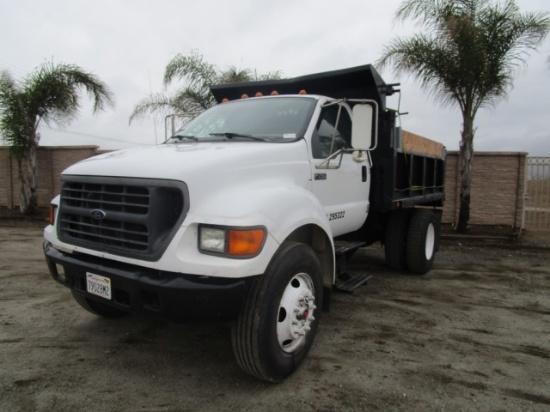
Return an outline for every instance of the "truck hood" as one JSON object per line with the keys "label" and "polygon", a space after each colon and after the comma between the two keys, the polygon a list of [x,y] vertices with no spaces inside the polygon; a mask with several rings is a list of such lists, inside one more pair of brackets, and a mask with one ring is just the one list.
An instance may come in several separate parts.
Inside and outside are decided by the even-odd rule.
{"label": "truck hood", "polygon": [[79,162],[64,170],[63,175],[76,175],[122,177],[149,178],[179,180],[189,183],[198,178],[203,180],[208,176],[230,173],[238,170],[271,167],[276,166],[280,163],[282,167],[290,164],[303,163],[307,158],[306,144],[304,140],[285,143],[250,142],[210,142],[166,144],[142,148],[122,150],[99,155]]}

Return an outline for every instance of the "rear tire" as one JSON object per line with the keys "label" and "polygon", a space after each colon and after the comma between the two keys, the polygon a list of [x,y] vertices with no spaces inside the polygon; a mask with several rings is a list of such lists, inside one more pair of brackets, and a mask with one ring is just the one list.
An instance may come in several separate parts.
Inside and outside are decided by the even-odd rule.
{"label": "rear tire", "polygon": [[264,274],[251,280],[243,304],[240,315],[232,328],[232,341],[234,354],[239,365],[245,372],[265,381],[279,382],[294,372],[303,361],[313,342],[321,314],[323,287],[321,269],[317,256],[309,246],[294,242],[285,242],[272,260]]}
{"label": "rear tire", "polygon": [[432,267],[436,251],[437,238],[438,234],[437,225],[437,220],[435,215],[431,210],[425,209],[416,209],[413,213],[409,226],[408,231],[406,254],[407,258],[407,264],[410,271],[416,274],[422,275],[427,273]]}
{"label": "rear tire", "polygon": [[128,314],[128,313],[119,309],[110,306],[85,297],[82,293],[71,290],[73,297],[78,304],[83,308],[89,312],[95,315],[107,318],[116,318],[124,316]]}
{"label": "rear tire", "polygon": [[385,242],[385,262],[388,267],[395,270],[407,270],[407,257],[406,252],[408,228],[411,214],[410,210],[402,209],[390,213],[387,224],[384,244]]}

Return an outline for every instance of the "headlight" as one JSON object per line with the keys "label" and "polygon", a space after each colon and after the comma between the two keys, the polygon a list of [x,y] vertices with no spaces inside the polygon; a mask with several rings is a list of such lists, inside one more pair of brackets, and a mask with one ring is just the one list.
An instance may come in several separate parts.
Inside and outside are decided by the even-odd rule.
{"label": "headlight", "polygon": [[200,227],[200,249],[204,251],[210,252],[225,253],[226,239],[226,234],[225,230],[211,227]]}
{"label": "headlight", "polygon": [[199,249],[202,253],[221,255],[238,258],[248,258],[256,256],[261,250],[264,244],[266,235],[266,231],[264,227],[239,228],[232,227],[206,226],[201,225],[199,228]]}

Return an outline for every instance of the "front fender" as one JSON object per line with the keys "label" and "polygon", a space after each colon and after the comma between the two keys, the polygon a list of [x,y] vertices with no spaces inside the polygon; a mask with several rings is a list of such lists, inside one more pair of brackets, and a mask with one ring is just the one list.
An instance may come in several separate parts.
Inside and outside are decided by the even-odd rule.
{"label": "front fender", "polygon": [[[281,243],[295,230],[306,225],[318,225],[332,240],[332,232],[324,210],[317,198],[308,190],[299,186],[263,185],[261,187],[233,188],[216,193],[201,205],[196,208],[200,213],[190,213],[187,218],[188,223],[190,218],[199,223],[233,226],[251,226],[262,225],[266,227],[269,233],[277,242]],[[223,212],[219,213],[221,205]]]}
{"label": "front fender", "polygon": [[188,215],[185,224],[196,226],[201,223],[216,225],[241,227],[246,226],[263,226],[267,228],[269,240],[273,242],[268,242],[258,257],[254,259],[258,273],[264,273],[272,257],[280,245],[293,234],[305,227],[316,227],[318,231],[324,232],[327,244],[326,253],[330,253],[330,259],[321,259],[331,267],[327,272],[327,277],[332,277],[334,248],[332,232],[324,210],[319,201],[312,193],[305,188],[297,185],[265,184],[245,184],[238,187],[232,186],[212,194],[201,204],[195,204]]}

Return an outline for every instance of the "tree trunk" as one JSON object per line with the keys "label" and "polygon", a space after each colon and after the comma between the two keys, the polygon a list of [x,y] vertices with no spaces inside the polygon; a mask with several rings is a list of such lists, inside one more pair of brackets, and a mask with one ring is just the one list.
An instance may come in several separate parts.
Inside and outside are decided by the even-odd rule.
{"label": "tree trunk", "polygon": [[28,173],[29,177],[28,181],[29,187],[29,201],[27,206],[26,215],[36,215],[38,212],[37,185],[37,170],[36,166],[37,158],[37,151],[38,145],[37,138],[35,138],[32,143],[28,154]]}
{"label": "tree trunk", "polygon": [[19,207],[22,214],[29,215],[36,215],[38,212],[37,185],[37,174],[36,161],[39,135],[37,133],[32,139],[29,149],[25,154],[17,158],[19,178]]}
{"label": "tree trunk", "polygon": [[22,214],[26,213],[28,202],[28,192],[27,190],[28,186],[27,182],[28,178],[24,165],[26,165],[26,157],[25,156],[21,157],[17,157],[17,161],[19,182],[19,207]]}
{"label": "tree trunk", "polygon": [[456,231],[460,233],[465,233],[469,231],[470,210],[471,192],[472,173],[474,156],[473,140],[474,138],[473,117],[463,113],[463,125],[462,138],[460,146],[461,176],[459,218]]}

